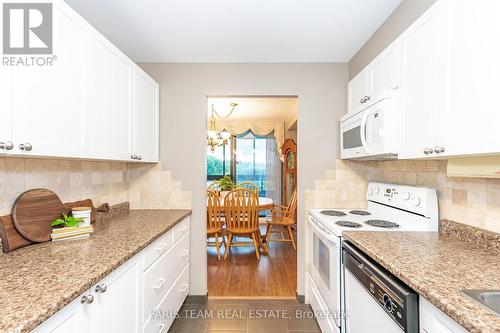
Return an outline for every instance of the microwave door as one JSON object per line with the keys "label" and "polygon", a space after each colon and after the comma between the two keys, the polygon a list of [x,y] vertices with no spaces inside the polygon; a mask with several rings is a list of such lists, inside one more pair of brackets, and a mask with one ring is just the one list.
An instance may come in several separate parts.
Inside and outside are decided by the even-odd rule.
{"label": "microwave door", "polygon": [[341,124],[341,144],[342,148],[341,152],[342,158],[352,158],[364,156],[364,150],[362,146],[360,131],[361,133],[360,119],[354,118]]}

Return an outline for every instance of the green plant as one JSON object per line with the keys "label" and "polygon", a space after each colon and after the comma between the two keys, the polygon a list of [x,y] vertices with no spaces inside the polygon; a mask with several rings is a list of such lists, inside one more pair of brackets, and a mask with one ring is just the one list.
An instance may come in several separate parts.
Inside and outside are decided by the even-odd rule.
{"label": "green plant", "polygon": [[221,189],[221,191],[230,191],[236,188],[236,183],[232,180],[231,176],[227,175],[225,176],[219,180],[219,184]]}
{"label": "green plant", "polygon": [[83,222],[83,218],[76,218],[72,216],[69,216],[65,214],[62,214],[62,218],[59,218],[53,221],[50,225],[51,227],[58,226],[71,227],[75,227],[79,226],[79,224]]}

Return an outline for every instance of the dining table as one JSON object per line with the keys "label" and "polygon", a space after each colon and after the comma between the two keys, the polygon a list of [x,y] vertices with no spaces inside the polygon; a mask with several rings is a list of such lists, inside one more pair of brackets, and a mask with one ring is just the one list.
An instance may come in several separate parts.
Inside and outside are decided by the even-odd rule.
{"label": "dining table", "polygon": [[[270,198],[266,197],[259,197],[258,199],[259,211],[267,211],[272,209],[274,205],[274,201]],[[266,243],[265,242],[265,235],[262,235],[259,227],[259,244],[264,253],[268,253],[268,248]],[[223,212],[224,210],[224,197],[221,197],[220,202],[221,208]]]}

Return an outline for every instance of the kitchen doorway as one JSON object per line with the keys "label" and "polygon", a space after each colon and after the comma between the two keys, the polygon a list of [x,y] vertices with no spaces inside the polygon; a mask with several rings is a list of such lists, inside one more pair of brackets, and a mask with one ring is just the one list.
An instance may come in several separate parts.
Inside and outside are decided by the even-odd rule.
{"label": "kitchen doorway", "polygon": [[[296,298],[297,272],[296,232],[297,130],[298,96],[215,96],[207,98],[207,158],[206,162],[207,178],[207,268],[209,297],[239,297],[260,298],[265,297]],[[232,203],[240,203],[239,214],[234,214]],[[258,211],[254,219],[249,212],[253,209]],[[241,201],[241,195],[255,197]],[[248,229],[239,228],[241,223]]]}

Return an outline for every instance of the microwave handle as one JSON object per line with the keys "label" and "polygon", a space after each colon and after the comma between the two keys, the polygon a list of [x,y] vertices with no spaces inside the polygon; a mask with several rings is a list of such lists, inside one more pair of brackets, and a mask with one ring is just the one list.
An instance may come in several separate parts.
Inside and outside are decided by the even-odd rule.
{"label": "microwave handle", "polygon": [[360,135],[362,146],[366,153],[368,154],[370,153],[370,149],[367,142],[366,137],[366,127],[367,119],[370,113],[365,111],[363,114],[361,121],[360,130]]}

